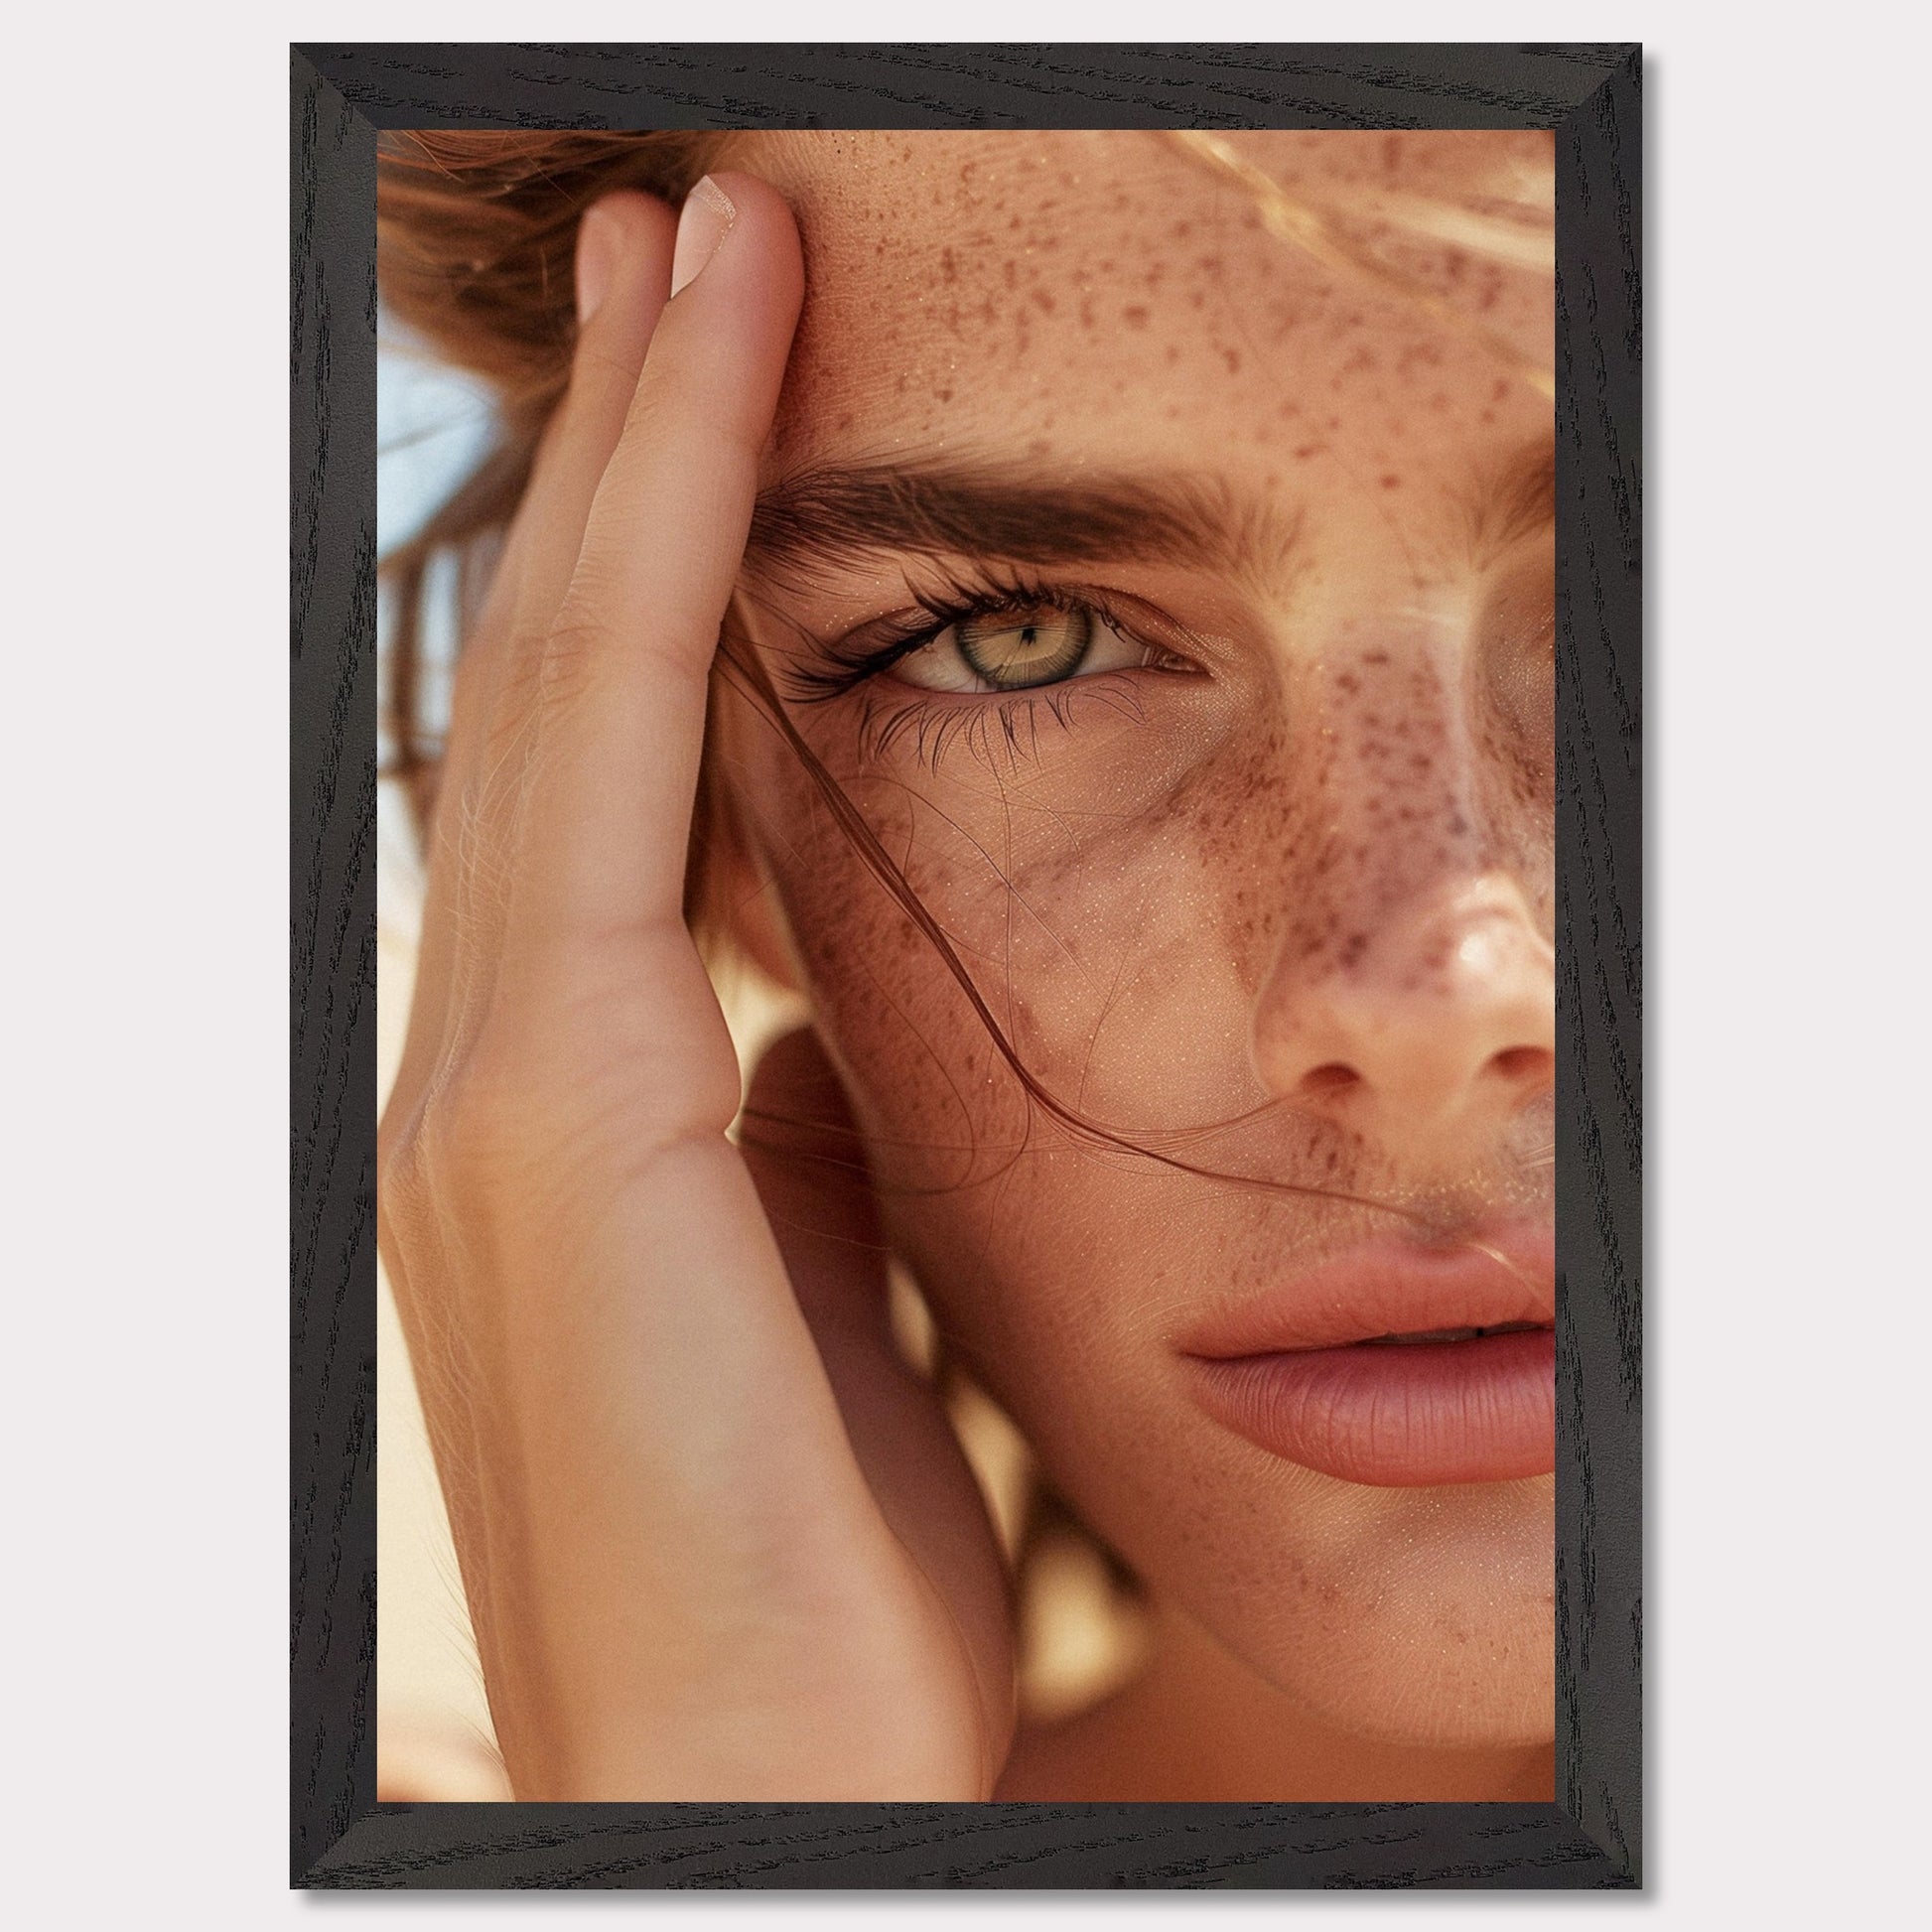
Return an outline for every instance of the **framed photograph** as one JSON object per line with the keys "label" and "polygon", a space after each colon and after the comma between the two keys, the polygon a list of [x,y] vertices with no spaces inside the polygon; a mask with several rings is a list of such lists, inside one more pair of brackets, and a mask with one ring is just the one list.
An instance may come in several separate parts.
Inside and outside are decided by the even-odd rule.
{"label": "framed photograph", "polygon": [[1642,61],[1635,45],[297,45],[291,49],[291,1875],[300,1888],[1634,1888],[1642,1885]]}

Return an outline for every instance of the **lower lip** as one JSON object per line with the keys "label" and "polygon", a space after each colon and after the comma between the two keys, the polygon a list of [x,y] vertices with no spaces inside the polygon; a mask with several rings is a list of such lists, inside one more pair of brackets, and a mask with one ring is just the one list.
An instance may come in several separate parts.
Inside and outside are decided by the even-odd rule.
{"label": "lower lip", "polygon": [[1221,1359],[1192,1358],[1203,1405],[1224,1424],[1275,1455],[1347,1481],[1384,1486],[1412,1486],[1504,1480],[1546,1474],[1554,1469],[1554,1332],[1547,1327],[1439,1343],[1358,1344]]}

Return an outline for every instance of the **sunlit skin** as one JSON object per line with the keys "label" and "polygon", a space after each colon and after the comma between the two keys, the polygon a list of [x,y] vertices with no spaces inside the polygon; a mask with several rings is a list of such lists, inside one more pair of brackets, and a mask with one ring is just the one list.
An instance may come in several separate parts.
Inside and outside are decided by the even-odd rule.
{"label": "sunlit skin", "polygon": [[[1241,134],[1231,146],[1402,285],[1269,233],[1251,192],[1159,136],[747,135],[718,176],[732,218],[702,274],[673,276],[671,211],[621,194],[584,224],[580,361],[460,678],[411,1036],[384,1128],[382,1220],[511,1783],[518,1797],[1536,1798],[1553,1786],[1553,1476],[1404,1485],[1347,1480],[1270,1453],[1202,1411],[1180,1338],[1374,1237],[1444,1253],[1549,1217],[1554,997],[1549,151],[1545,136]],[[891,1351],[881,1255],[904,1257],[950,1345],[1012,1415],[1051,1477],[1142,1577],[1154,1611],[1149,1667],[1116,1698],[1066,1726],[1012,1734],[1012,1632],[990,1532],[942,1416]],[[676,910],[705,708],[730,935],[805,996],[814,1028],[757,1071],[743,1152],[727,1141],[740,1070]],[[862,861],[759,686],[915,892],[1030,1074],[1077,1126],[1029,1097],[939,950]],[[860,1137],[799,1148],[776,1123],[850,1106]],[[924,627],[932,641],[859,677],[856,658]],[[720,618],[737,670],[711,663]]]}
{"label": "sunlit skin", "polygon": [[[1044,487],[1061,479],[1189,477],[1255,546],[1242,571],[1148,562],[1131,551],[1028,578],[1102,587],[1162,614],[1145,634],[1192,663],[1081,679],[1015,697],[935,695],[887,681],[793,711],[802,732],[865,810],[1045,1087],[1128,1136],[1237,1123],[1185,1144],[1194,1164],[1411,1206],[1450,1232],[1502,1201],[1547,1201],[1551,1054],[1551,529],[1538,518],[1494,541],[1481,491],[1550,446],[1550,403],[1479,342],[1266,235],[1250,202],[1147,136],[753,142],[750,153],[800,210],[811,283],[766,479],[849,463],[986,464]],[[1369,1488],[1283,1463],[1206,1422],[1178,1386],[1170,1338],[1206,1299],[1240,1300],[1390,1219],[1305,1196],[1257,1193],[1075,1147],[1028,1104],[941,962],[862,869],[780,744],[743,731],[732,766],[812,1006],[868,1130],[892,1226],[948,1333],[1079,1506],[1168,1602],[1197,1618],[1239,1665],[1333,1725],[1396,1740],[1532,1748],[1552,1735],[1552,1477],[1442,1488]],[[1253,136],[1243,146],[1284,183],[1355,170],[1409,191],[1504,189],[1543,158],[1536,140],[1361,139]],[[805,647],[779,618],[822,639],[905,603],[933,568],[890,555],[827,561],[753,585],[740,609],[775,670]],[[1412,245],[1389,253],[1540,361],[1551,333],[1550,279]],[[907,728],[876,759],[858,750],[861,720],[925,700],[940,718],[1019,714],[922,759]],[[1485,956],[1459,985],[1443,961],[1473,934]],[[1360,1077],[1337,1092],[1306,1077],[1339,1062]]]}

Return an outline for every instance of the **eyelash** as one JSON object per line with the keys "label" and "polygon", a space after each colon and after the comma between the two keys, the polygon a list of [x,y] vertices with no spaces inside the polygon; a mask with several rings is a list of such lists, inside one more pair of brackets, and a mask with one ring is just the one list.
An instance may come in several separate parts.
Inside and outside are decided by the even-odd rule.
{"label": "eyelash", "polygon": [[1096,674],[1000,696],[982,695],[970,701],[939,702],[918,695],[869,711],[861,726],[862,756],[876,760],[902,738],[909,738],[915,761],[928,770],[936,769],[946,751],[962,745],[991,769],[1003,761],[1009,766],[1038,755],[1038,726],[1042,707],[1053,725],[1070,731],[1074,701],[1083,696],[1141,723],[1145,715],[1136,696],[1120,684],[1118,674]]}
{"label": "eyelash", "polygon": [[[1173,668],[1187,668],[1185,657],[1145,634],[1161,627],[1159,612],[1126,618],[1104,591],[1042,582],[983,568],[948,578],[938,591],[912,590],[920,618],[863,625],[851,635],[884,635],[880,644],[850,656],[821,646],[830,664],[787,664],[781,677],[795,703],[825,703],[870,682],[943,633],[948,626],[1017,611],[1081,611]],[[1076,696],[1100,700],[1138,723],[1144,716],[1138,695],[1119,672],[1092,672],[996,696],[956,694],[937,701],[907,685],[904,702],[872,693],[860,730],[865,758],[880,758],[896,739],[911,734],[916,760],[930,770],[953,744],[965,744],[989,762],[1002,748],[1009,762],[1038,751],[1040,707],[1061,730],[1072,729],[1072,702]]]}
{"label": "eyelash", "polygon": [[[1003,744],[1009,758],[1025,757],[1036,744],[1039,707],[1061,728],[1069,728],[1073,696],[1083,692],[1138,720],[1143,715],[1137,698],[1121,685],[1118,674],[1099,673],[1027,688],[1002,696],[986,693],[938,702],[908,686],[906,701],[871,711],[861,725],[865,756],[879,758],[893,742],[910,734],[918,762],[932,769],[949,747],[963,742],[987,759]],[[1102,593],[987,572],[948,579],[938,592],[913,591],[921,616],[887,628],[884,642],[849,657],[830,650],[831,665],[791,665],[783,675],[800,703],[825,703],[870,682],[902,658],[932,642],[951,625],[1019,610],[1084,612],[1135,641],[1146,641]],[[877,636],[880,624],[861,627]]]}
{"label": "eyelash", "polygon": [[900,624],[866,625],[861,628],[885,639],[873,647],[848,657],[832,649],[830,666],[793,666],[787,674],[802,701],[817,702],[840,696],[937,638],[952,624],[1003,614],[1012,610],[1086,611],[1123,628],[1100,596],[1089,592],[1076,595],[1061,587],[988,575],[975,579],[951,578],[939,592],[913,591],[922,618],[905,618]]}

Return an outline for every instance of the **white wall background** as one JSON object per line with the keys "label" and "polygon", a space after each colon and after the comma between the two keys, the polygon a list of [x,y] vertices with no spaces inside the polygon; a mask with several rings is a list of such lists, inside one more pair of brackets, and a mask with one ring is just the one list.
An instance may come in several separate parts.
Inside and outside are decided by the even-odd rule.
{"label": "white wall background", "polygon": [[[1734,5],[1594,10],[1550,4],[1313,8],[1031,5],[923,14],[913,31],[937,39],[1391,39],[1563,40],[1656,29],[1647,72],[1651,806],[1648,1655],[1652,1895],[1603,1909],[1687,1928],[1911,1924],[1923,1915],[1924,1554],[1925,790],[1932,699],[1924,632],[1923,142],[1906,14],[1858,2],[1742,33]],[[348,1905],[287,1892],[286,1041],[286,43],[277,17],[127,16],[92,51],[58,11],[12,30],[11,169],[7,657],[6,1138],[9,1542],[9,1899],[29,1925],[188,1921],[215,1932],[327,1917]],[[1422,1909],[1521,1932],[1575,1924],[1591,1902],[1545,1895],[1387,1896],[652,1895],[357,1897],[356,1925],[576,1926],[606,1910],[709,1928],[939,1915],[952,1928],[1087,1923],[1414,1925]],[[341,38],[517,39],[529,9],[392,1],[334,10]],[[705,25],[596,4],[567,9],[558,37],[615,41]],[[825,39],[890,40],[904,14],[844,5],[812,19]],[[796,37],[797,19],[755,5],[724,23],[732,40]]]}

